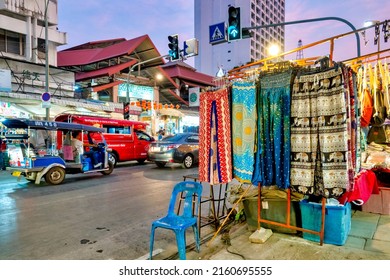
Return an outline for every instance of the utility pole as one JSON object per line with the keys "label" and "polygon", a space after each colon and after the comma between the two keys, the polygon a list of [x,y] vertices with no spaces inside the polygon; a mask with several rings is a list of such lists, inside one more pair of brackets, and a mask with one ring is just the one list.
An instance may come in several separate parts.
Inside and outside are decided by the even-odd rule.
{"label": "utility pole", "polygon": [[[45,3],[45,12],[44,16],[45,22],[45,92],[48,93],[49,93],[49,61],[48,50],[49,46],[48,41],[48,15],[47,17],[48,6],[49,0],[46,0]],[[47,108],[46,106],[46,120],[49,121],[50,119],[50,104]]]}

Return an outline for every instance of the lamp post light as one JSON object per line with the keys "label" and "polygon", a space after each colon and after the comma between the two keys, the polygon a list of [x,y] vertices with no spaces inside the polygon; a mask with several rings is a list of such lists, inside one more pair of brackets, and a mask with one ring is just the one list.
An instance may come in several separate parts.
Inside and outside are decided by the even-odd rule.
{"label": "lamp post light", "polygon": [[280,49],[279,45],[275,44],[271,44],[268,49],[269,56],[270,55],[272,56],[276,56],[280,53]]}
{"label": "lamp post light", "polygon": [[318,21],[322,21],[333,20],[340,21],[346,24],[355,32],[357,49],[357,55],[359,58],[361,54],[360,47],[360,38],[356,28],[348,21],[342,18],[336,17],[325,17],[321,18],[316,18],[286,22],[258,26],[248,27],[243,27],[243,32],[245,31],[246,32],[250,30],[256,29],[267,28],[272,27],[289,25],[296,24],[306,23]]}
{"label": "lamp post light", "polygon": [[[381,22],[378,20],[367,20],[365,21],[364,22],[363,27],[367,27],[366,28],[371,26],[379,24]],[[375,36],[378,36],[377,41],[378,49],[377,47],[378,54],[378,58],[381,56],[379,55],[380,49],[380,38],[379,34],[376,34],[375,32]]]}

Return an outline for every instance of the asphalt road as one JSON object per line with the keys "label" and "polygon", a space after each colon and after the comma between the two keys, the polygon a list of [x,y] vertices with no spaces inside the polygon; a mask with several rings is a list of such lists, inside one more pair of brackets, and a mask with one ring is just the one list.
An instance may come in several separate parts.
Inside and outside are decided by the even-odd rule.
{"label": "asphalt road", "polygon": [[[183,180],[183,175],[197,173],[197,168],[184,169],[179,165],[171,165],[161,169],[150,163],[141,165],[131,162],[126,164],[119,164],[111,175],[93,174],[68,175],[63,183],[57,186],[49,186],[43,181],[38,187],[22,178],[19,182],[6,171],[0,171],[0,260],[105,260],[109,259],[122,260],[143,258],[149,253],[149,238],[151,221],[165,215],[172,188],[176,183]],[[155,249],[162,251],[176,251],[174,233],[166,231],[156,231],[155,242]],[[188,235],[187,242],[191,242],[191,236]]]}

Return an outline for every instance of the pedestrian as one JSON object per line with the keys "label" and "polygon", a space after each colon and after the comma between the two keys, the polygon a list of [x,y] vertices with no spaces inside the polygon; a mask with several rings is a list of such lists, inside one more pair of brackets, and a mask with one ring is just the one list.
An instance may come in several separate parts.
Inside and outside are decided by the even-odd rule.
{"label": "pedestrian", "polygon": [[162,139],[165,134],[165,129],[160,128],[160,130],[158,132],[158,139],[159,141],[162,140]]}
{"label": "pedestrian", "polygon": [[0,170],[5,170],[5,166],[3,154],[4,153],[6,152],[6,147],[5,142],[0,136]]}

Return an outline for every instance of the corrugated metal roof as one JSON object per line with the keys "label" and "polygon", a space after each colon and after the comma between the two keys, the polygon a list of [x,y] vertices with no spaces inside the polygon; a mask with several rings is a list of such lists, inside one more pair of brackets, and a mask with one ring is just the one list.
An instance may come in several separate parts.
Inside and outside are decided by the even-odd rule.
{"label": "corrugated metal roof", "polygon": [[[69,50],[64,50],[57,53],[57,63],[58,67],[77,66],[86,65],[126,55],[134,55],[133,59],[147,60],[148,59],[161,56],[147,34],[139,37],[121,42],[101,48],[81,49],[76,49],[72,48]],[[163,59],[161,57],[161,63],[164,63]]]}

